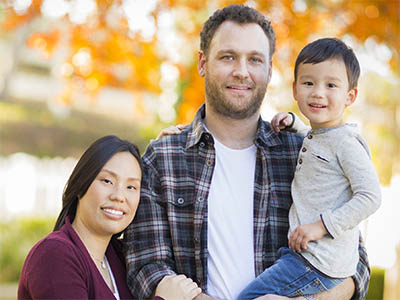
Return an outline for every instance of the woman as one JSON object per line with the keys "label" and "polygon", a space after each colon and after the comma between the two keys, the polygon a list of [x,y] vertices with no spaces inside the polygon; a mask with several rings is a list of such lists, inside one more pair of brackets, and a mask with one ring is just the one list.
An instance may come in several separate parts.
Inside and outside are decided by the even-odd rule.
{"label": "woman", "polygon": [[[127,286],[125,266],[121,253],[121,244],[118,238],[134,217],[140,197],[141,165],[140,155],[136,146],[115,136],[106,136],[94,142],[86,151],[78,162],[69,179],[63,194],[63,208],[58,218],[53,232],[35,245],[26,258],[19,282],[18,299],[125,299],[133,298]],[[156,291],[154,299],[193,299],[201,292],[196,283],[182,275],[165,277]]]}

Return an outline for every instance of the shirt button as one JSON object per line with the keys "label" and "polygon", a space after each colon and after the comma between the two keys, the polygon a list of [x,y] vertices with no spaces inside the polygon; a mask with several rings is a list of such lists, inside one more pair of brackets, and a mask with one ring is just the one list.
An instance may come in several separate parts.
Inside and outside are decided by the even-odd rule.
{"label": "shirt button", "polygon": [[200,147],[205,147],[205,143],[204,142],[200,142]]}
{"label": "shirt button", "polygon": [[199,198],[198,196],[198,201],[200,202],[204,201],[204,199],[201,195]]}
{"label": "shirt button", "polygon": [[312,139],[314,137],[312,135],[308,135],[308,139]]}
{"label": "shirt button", "polygon": [[299,164],[303,164],[301,163],[303,162],[301,158],[299,160]]}
{"label": "shirt button", "polygon": [[206,166],[211,166],[212,165],[212,161],[211,160],[207,160],[206,164],[208,165]]}
{"label": "shirt button", "polygon": [[177,201],[177,203],[181,205],[185,203],[183,202],[185,202],[183,198],[178,198]]}
{"label": "shirt button", "polygon": [[209,138],[209,134],[205,134],[205,136],[204,136],[206,140],[209,140],[210,136]]}
{"label": "shirt button", "polygon": [[302,149],[302,152],[306,152],[307,150],[304,146]]}

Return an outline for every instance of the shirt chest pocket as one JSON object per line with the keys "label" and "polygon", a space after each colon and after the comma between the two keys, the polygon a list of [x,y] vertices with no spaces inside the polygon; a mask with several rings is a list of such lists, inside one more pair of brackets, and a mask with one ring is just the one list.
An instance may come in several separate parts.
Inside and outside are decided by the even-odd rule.
{"label": "shirt chest pocket", "polygon": [[328,155],[322,152],[312,152],[311,155],[312,162],[319,163],[329,164],[332,160]]}
{"label": "shirt chest pocket", "polygon": [[313,178],[317,179],[321,176],[327,176],[334,175],[337,171],[337,167],[336,158],[333,156],[321,151],[314,151],[310,153],[310,154],[305,164],[306,168],[305,171],[308,175],[313,177]]}
{"label": "shirt chest pocket", "polygon": [[193,212],[194,208],[195,200],[195,192],[194,188],[189,188],[187,189],[186,189],[175,191],[169,194],[167,198],[168,200],[168,205],[170,212],[177,212],[182,213],[186,212],[190,213]]}

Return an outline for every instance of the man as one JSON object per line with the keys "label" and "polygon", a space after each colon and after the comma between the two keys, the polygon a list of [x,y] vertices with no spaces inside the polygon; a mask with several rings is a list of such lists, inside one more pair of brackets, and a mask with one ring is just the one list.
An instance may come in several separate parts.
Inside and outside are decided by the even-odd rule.
{"label": "man", "polygon": [[[197,299],[234,299],[248,283],[276,260],[278,247],[287,246],[288,212],[291,202],[290,187],[303,137],[283,132],[275,133],[267,122],[260,119],[260,107],[271,77],[272,55],[275,49],[275,35],[269,22],[256,10],[240,5],[232,5],[214,13],[204,25],[201,35],[201,50],[199,54],[199,74],[205,78],[206,99],[192,123],[179,134],[165,137],[150,144],[143,157],[143,175],[141,201],[134,221],[129,227],[126,235],[128,279],[132,294],[139,298],[150,298],[159,281],[166,275],[182,273],[191,278],[202,288],[203,292]],[[319,299],[350,299],[353,294],[355,299],[362,299],[365,295],[369,279],[369,270],[365,252],[361,246],[358,273],[333,290],[314,296]]]}

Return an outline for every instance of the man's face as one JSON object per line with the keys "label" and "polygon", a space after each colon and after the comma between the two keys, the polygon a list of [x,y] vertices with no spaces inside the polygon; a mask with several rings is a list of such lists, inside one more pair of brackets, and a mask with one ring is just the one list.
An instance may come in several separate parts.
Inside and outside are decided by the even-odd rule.
{"label": "man's face", "polygon": [[245,119],[258,113],[267,88],[271,75],[271,62],[269,58],[269,44],[268,39],[261,27],[257,24],[253,23],[245,24],[238,24],[230,21],[226,21],[219,26],[215,33],[210,45],[207,57],[201,51],[199,59],[199,71],[200,75],[205,77],[206,99],[206,107],[221,115],[234,119]]}

